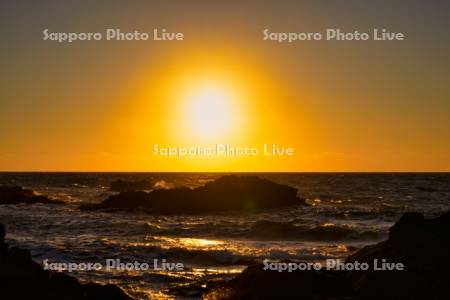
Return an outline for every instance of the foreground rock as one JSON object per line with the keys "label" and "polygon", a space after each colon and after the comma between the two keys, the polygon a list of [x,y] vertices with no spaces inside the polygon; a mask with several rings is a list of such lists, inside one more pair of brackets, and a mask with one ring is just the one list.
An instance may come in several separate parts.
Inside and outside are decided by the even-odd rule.
{"label": "foreground rock", "polygon": [[196,213],[230,211],[235,211],[254,212],[286,206],[302,204],[304,202],[297,197],[297,189],[284,185],[279,184],[254,176],[242,176],[228,175],[207,183],[204,186],[193,189],[185,188],[178,188],[166,190],[155,190],[149,193],[132,191],[126,192],[111,196],[102,203],[80,206],[80,210],[117,209],[141,209],[149,212],[160,213]]}
{"label": "foreground rock", "polygon": [[119,192],[132,191],[146,190],[150,190],[153,188],[153,184],[150,182],[145,180],[137,181],[132,181],[120,180],[121,179],[111,182],[110,186],[110,190]]}
{"label": "foreground rock", "polygon": [[402,262],[405,266],[405,271],[388,271],[384,272],[371,270],[364,272],[353,272],[350,278],[354,285],[358,298],[365,299],[449,299],[450,257],[450,211],[437,218],[425,219],[421,213],[406,213],[401,218],[390,230],[389,239],[373,246],[365,247],[348,258],[349,263],[355,261],[373,263],[374,259],[385,259],[390,262]]}
{"label": "foreground rock", "polygon": [[41,195],[37,195],[31,190],[16,186],[0,186],[0,204],[21,204],[19,203],[34,204],[38,203],[47,204],[63,204],[64,202],[62,201],[50,199],[46,196]]}
{"label": "foreground rock", "polygon": [[[375,245],[366,247],[358,251],[347,259],[346,263],[356,262],[369,264],[370,268],[366,271],[340,271],[332,270],[283,272],[263,270],[263,265],[250,266],[239,276],[227,283],[208,289],[204,296],[209,299],[359,299],[377,300],[382,299],[449,299],[448,287],[450,275],[450,211],[437,218],[425,219],[421,213],[406,213],[390,230],[389,239]],[[376,258],[379,262],[383,259],[391,263],[402,263],[405,267],[403,271],[386,271],[374,270],[373,265]]]}
{"label": "foreground rock", "polygon": [[41,299],[58,300],[62,299],[71,300],[79,299],[84,300],[104,299],[119,300],[127,300],[132,299],[119,288],[114,285],[103,285],[92,283],[86,284],[82,284],[75,278],[62,273],[44,270],[41,265],[37,264],[32,260],[28,251],[9,246],[5,242],[5,228],[0,223],[0,299]]}

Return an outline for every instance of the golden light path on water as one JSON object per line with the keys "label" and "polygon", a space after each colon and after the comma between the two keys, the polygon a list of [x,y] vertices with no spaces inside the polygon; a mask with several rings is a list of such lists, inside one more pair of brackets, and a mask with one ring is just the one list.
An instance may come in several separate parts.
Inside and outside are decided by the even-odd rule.
{"label": "golden light path on water", "polygon": [[[303,249],[311,249],[307,256],[326,257],[333,257],[346,255],[353,250],[344,244],[326,245],[321,245],[317,243],[310,243],[291,241],[270,241],[271,246],[267,246],[267,241],[255,241],[227,240],[200,238],[182,237],[152,236],[148,242],[128,243],[127,247],[150,247],[157,245],[164,249],[170,250],[177,249],[185,249],[189,251],[204,251],[205,255],[211,251],[215,251],[250,257],[269,257],[275,253],[282,252],[294,255],[299,255]],[[180,272],[157,271],[152,273],[171,277],[172,278],[183,278],[193,280],[197,280],[201,278],[205,278],[220,274],[232,276],[241,273],[247,266],[237,264],[236,265],[192,266]],[[151,299],[175,299],[176,297],[170,295],[160,290],[153,290],[143,286],[142,288],[136,287],[131,288],[134,294],[145,294]],[[333,224],[324,224],[324,226],[333,226]],[[315,261],[324,261],[322,258]],[[266,245],[265,247],[261,247],[261,245]]]}
{"label": "golden light path on water", "polygon": [[[235,240],[224,239],[224,240],[200,238],[174,237],[159,236],[151,236],[148,241],[140,242],[129,242],[126,247],[147,247],[158,246],[164,249],[184,249],[190,251],[194,250],[201,251],[222,251],[234,255],[245,256],[251,258],[270,256],[277,252],[284,253],[288,255],[297,256],[302,253],[306,248],[309,252],[304,252],[305,259],[322,260],[320,258],[341,256],[352,251],[352,248],[344,244],[338,244],[331,245],[324,243],[323,245],[319,242],[280,241],[266,240],[261,241]],[[324,224],[325,227],[334,225],[331,224]]]}

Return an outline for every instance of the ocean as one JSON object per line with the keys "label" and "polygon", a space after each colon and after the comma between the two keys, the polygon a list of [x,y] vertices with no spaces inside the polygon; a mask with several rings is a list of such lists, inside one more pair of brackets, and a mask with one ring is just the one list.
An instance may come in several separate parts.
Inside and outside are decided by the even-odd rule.
{"label": "ocean", "polygon": [[32,189],[36,192],[64,201],[66,205],[0,205],[0,222],[6,226],[7,232],[6,240],[12,245],[30,250],[36,262],[75,263],[97,262],[104,263],[106,259],[118,259],[122,262],[145,262],[153,265],[154,260],[183,264],[184,270],[77,270],[71,273],[81,280],[117,284],[132,296],[142,299],[174,299],[174,289],[192,284],[207,285],[213,281],[232,278],[252,262],[260,262],[265,259],[319,262],[330,258],[343,259],[358,248],[381,241],[387,237],[389,228],[404,212],[417,211],[429,216],[438,216],[450,208],[450,173],[251,173],[254,175],[297,188],[299,197],[304,198],[307,204],[254,214],[236,213],[157,215],[135,212],[119,212],[80,211],[76,208],[82,204],[99,202],[114,194],[109,188],[111,182],[120,179],[132,181],[145,180],[152,182],[155,188],[198,187],[225,174],[215,173],[0,173],[0,185],[17,185]]}

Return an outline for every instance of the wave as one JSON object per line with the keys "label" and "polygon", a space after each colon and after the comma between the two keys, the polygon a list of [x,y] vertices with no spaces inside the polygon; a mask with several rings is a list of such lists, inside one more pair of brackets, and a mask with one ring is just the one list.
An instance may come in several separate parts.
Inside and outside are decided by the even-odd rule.
{"label": "wave", "polygon": [[323,241],[346,241],[380,239],[383,235],[381,232],[367,230],[365,231],[360,231],[353,228],[331,224],[314,227],[298,226],[290,222],[276,222],[263,220],[261,221],[257,221],[245,234],[249,236],[267,240],[287,240],[285,239],[296,240]]}
{"label": "wave", "polygon": [[168,248],[157,246],[137,246],[132,250],[142,253],[146,253],[147,258],[156,259],[165,259],[168,261],[181,261],[188,264],[197,265],[206,265],[210,266],[223,265],[246,265],[254,263],[254,258],[236,254],[228,250],[208,250],[190,249],[179,247],[172,247]]}

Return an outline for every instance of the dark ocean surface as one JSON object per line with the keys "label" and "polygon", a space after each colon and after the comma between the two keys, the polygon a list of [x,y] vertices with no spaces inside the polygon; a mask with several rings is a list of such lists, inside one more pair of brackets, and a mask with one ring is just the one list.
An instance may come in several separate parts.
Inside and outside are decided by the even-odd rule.
{"label": "dark ocean surface", "polygon": [[143,213],[112,212],[82,212],[77,209],[79,204],[100,202],[113,193],[109,189],[109,184],[116,179],[151,181],[156,188],[197,187],[222,175],[213,173],[0,173],[0,185],[18,185],[66,202],[66,205],[0,205],[0,222],[6,225],[8,242],[30,250],[35,260],[42,263],[46,258],[51,262],[99,262],[104,264],[106,259],[119,259],[123,262],[146,262],[152,264],[154,259],[184,264],[184,271],[119,271],[115,270],[79,271],[71,273],[82,280],[116,283],[132,295],[143,299],[152,298],[171,299],[170,288],[193,283],[206,284],[211,280],[231,277],[243,270],[248,262],[269,259],[282,259],[320,261],[330,258],[344,258],[357,248],[383,240],[388,235],[388,228],[406,211],[419,211],[428,216],[435,216],[450,209],[450,173],[256,173],[261,177],[297,188],[299,197],[305,198],[308,205],[255,214],[231,213],[191,215],[156,216]]}

